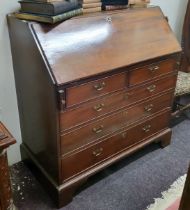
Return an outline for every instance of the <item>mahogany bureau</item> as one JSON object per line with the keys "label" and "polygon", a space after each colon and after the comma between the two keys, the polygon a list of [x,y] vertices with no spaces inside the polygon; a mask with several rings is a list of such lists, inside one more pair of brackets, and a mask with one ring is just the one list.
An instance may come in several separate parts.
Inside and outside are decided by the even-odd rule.
{"label": "mahogany bureau", "polygon": [[172,104],[181,49],[159,7],[144,9],[99,13],[77,17],[55,25],[50,25],[24,21],[16,19],[13,14],[8,16],[8,20],[13,60],[23,142],[21,146],[22,160],[30,160],[36,168],[34,172],[54,198],[59,208],[71,201],[75,190],[90,176],[124,157],[153,142],[161,142],[162,146],[169,145],[171,137],[171,131],[168,127]]}

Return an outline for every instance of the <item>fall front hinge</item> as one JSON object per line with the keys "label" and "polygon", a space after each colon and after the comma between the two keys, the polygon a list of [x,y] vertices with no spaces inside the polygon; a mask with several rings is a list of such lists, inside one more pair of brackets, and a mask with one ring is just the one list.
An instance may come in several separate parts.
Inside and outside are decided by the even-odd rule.
{"label": "fall front hinge", "polygon": [[59,100],[60,110],[63,111],[65,107],[66,103],[65,96],[65,92],[66,91],[62,90],[57,91],[59,92]]}

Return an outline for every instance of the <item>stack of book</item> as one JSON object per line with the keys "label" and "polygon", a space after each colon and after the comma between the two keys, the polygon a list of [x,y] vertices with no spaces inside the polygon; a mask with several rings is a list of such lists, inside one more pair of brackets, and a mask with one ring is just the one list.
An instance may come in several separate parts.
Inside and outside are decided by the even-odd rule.
{"label": "stack of book", "polygon": [[16,13],[15,14],[16,17],[20,19],[30,20],[42,22],[49,23],[53,24],[70,18],[74,16],[76,16],[82,14],[82,11],[81,4],[79,4],[78,0],[21,0],[23,1],[19,1],[19,2],[21,6],[20,12]]}
{"label": "stack of book", "polygon": [[129,0],[129,7],[132,8],[140,8],[147,7],[150,2],[150,0]]}
{"label": "stack of book", "polygon": [[128,0],[102,0],[102,9],[107,11],[111,10],[126,9],[128,6]]}
{"label": "stack of book", "polygon": [[102,4],[101,0],[83,0],[82,6],[83,10],[83,13],[100,12],[101,10]]}

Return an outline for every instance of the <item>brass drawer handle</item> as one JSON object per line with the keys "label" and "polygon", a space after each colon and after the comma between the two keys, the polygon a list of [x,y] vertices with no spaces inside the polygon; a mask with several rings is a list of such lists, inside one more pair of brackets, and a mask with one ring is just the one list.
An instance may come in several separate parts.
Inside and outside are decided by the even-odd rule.
{"label": "brass drawer handle", "polygon": [[104,83],[106,82],[104,82],[94,85],[94,88],[98,91],[99,91],[103,90],[106,84]]}
{"label": "brass drawer handle", "polygon": [[148,132],[150,131],[151,127],[151,125],[147,125],[141,129],[143,130],[143,131],[147,133]]}
{"label": "brass drawer handle", "polygon": [[92,132],[95,132],[97,134],[102,132],[104,127],[105,126],[101,125],[100,126],[96,128],[95,126],[92,130],[94,131]]}
{"label": "brass drawer handle", "polygon": [[145,105],[144,110],[147,112],[153,111],[152,110],[154,106],[153,104],[150,104],[146,106]]}
{"label": "brass drawer handle", "polygon": [[104,106],[105,106],[104,103],[100,103],[102,104],[99,104],[95,106],[94,105],[94,110],[96,110],[98,112],[102,111]]}
{"label": "brass drawer handle", "polygon": [[150,92],[154,92],[156,88],[156,85],[152,85],[148,87],[147,86],[147,90]]}
{"label": "brass drawer handle", "polygon": [[149,69],[151,73],[153,73],[161,68],[158,66],[151,66],[147,69]]}
{"label": "brass drawer handle", "polygon": [[95,152],[94,150],[92,154],[97,157],[101,155],[103,151],[103,148],[98,148],[100,149],[96,149]]}

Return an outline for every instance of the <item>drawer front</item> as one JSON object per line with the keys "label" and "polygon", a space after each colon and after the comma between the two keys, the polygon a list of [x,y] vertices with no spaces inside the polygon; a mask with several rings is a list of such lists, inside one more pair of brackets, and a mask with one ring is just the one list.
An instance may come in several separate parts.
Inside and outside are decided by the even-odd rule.
{"label": "drawer front", "polygon": [[117,134],[99,143],[79,152],[72,155],[66,157],[62,159],[62,175],[63,181],[77,174],[82,172],[87,169],[104,160],[123,150],[144,140],[155,133],[166,128],[168,124],[170,116],[170,111],[157,115],[157,116],[142,123],[131,128],[129,128],[120,133]]}
{"label": "drawer front", "polygon": [[117,110],[143,99],[162,92],[175,87],[176,79],[176,75],[171,75],[173,76],[166,77],[160,80],[157,80],[153,82],[147,84],[137,88],[130,89],[127,91],[121,91],[118,93],[109,95],[102,98],[89,103],[85,103],[73,109],[69,109],[64,112],[60,113],[60,129],[63,131],[86,122],[87,121]]}
{"label": "drawer front", "polygon": [[76,86],[69,88],[66,89],[66,106],[68,107],[88,100],[106,94],[125,88],[128,85],[126,84],[127,78],[126,73],[120,73],[122,74],[112,75],[114,76],[107,77],[84,84],[77,86]]}
{"label": "drawer front", "polygon": [[115,132],[122,127],[126,126],[135,121],[140,119],[141,118],[146,117],[159,111],[166,108],[171,106],[171,100],[173,96],[173,92],[169,92],[169,93],[163,95],[155,98],[136,105],[127,109],[124,109],[107,117],[82,127],[74,131],[66,133],[61,136],[61,152],[64,156],[67,153],[86,145],[95,141],[111,133]]}
{"label": "drawer front", "polygon": [[141,68],[135,69],[131,71],[130,70],[129,77],[129,86],[131,86],[136,85],[151,79],[168,73],[176,70],[176,60],[172,59],[167,59],[167,60],[160,62],[148,65]]}

